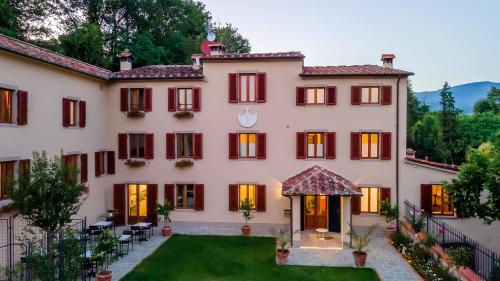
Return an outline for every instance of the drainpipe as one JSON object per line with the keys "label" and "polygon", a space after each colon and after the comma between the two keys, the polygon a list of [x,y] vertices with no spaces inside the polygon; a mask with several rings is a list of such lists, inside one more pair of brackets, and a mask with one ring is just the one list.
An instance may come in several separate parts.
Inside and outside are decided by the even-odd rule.
{"label": "drainpipe", "polygon": [[293,200],[291,195],[286,195],[282,194],[282,196],[287,197],[290,199],[290,246],[293,246]]}
{"label": "drainpipe", "polygon": [[[399,95],[400,91],[399,88],[401,77],[402,76],[398,75],[396,93],[396,145],[396,177],[396,202],[398,210],[399,210],[399,110],[400,112],[399,107],[400,107],[399,102]],[[399,218],[399,217],[398,215],[397,225],[396,223],[396,229],[399,234],[400,227]]]}

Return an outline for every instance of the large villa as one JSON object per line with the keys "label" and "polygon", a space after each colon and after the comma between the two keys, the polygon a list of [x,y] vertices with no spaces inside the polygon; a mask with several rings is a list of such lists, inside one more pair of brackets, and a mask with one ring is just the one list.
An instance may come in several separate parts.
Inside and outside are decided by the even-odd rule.
{"label": "large villa", "polygon": [[[486,246],[499,251],[498,227],[486,227],[477,218],[459,219],[441,183],[456,176],[459,167],[416,158],[406,144],[407,79],[414,73],[395,68],[396,58],[394,54],[382,54],[365,65],[313,66],[304,65],[304,54],[296,51],[246,54],[226,53],[223,44],[204,41],[198,54],[192,54],[192,65],[155,65],[133,68],[134,55],[127,50],[121,52],[120,72],[112,72],[0,34],[0,206],[7,209],[12,202],[6,194],[6,182],[17,179],[18,171],[29,166],[33,151],[46,151],[51,156],[63,154],[66,165],[79,169],[79,180],[87,187],[78,217],[87,219],[87,224],[96,223],[111,208],[114,226],[125,226],[143,222],[158,224],[157,203],[173,202],[172,225],[192,229],[236,229],[242,226],[241,202],[249,199],[253,206],[252,233],[261,234],[286,223],[293,231],[292,248],[336,250],[348,247],[351,240],[349,223],[354,226],[387,225],[380,214],[380,201],[387,200],[399,207],[401,219],[406,205],[410,203],[457,228]],[[12,214],[5,212],[0,215],[5,218]],[[326,234],[330,239],[319,239]]]}

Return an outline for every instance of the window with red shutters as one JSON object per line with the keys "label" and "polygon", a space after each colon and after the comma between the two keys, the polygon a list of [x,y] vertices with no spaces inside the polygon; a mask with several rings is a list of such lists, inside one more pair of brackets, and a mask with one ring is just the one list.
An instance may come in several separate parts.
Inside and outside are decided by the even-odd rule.
{"label": "window with red shutters", "polygon": [[266,73],[260,72],[258,73],[257,74],[257,85],[258,89],[257,94],[257,102],[260,103],[264,103],[266,102],[267,94],[267,77]]}
{"label": "window with red shutters", "polygon": [[326,159],[336,159],[336,133],[334,132],[328,132],[325,134],[326,138]]}
{"label": "window with red shutters", "polygon": [[147,159],[154,159],[154,134],[150,133],[146,134],[145,135],[145,151],[144,158]]}
{"label": "window with red shutters", "polygon": [[[67,98],[63,98],[62,101],[62,121],[63,127],[73,127],[77,125],[77,120],[82,121],[83,121],[85,126],[85,121],[81,118],[85,119],[85,112],[83,112],[83,116],[77,114],[80,110],[79,101],[77,100]],[[79,116],[78,120],[77,116]]]}
{"label": "window with red shutters", "polygon": [[0,88],[0,123],[13,123],[13,100],[14,90],[8,89]]}
{"label": "window with red shutters", "polygon": [[196,159],[202,159],[203,157],[203,137],[201,133],[195,133],[194,135],[193,133],[194,139],[194,153],[193,158]]}
{"label": "window with red shutters", "polygon": [[122,133],[118,134],[118,158],[124,160],[124,159],[128,159],[128,135],[125,133]]}
{"label": "window with red shutters", "polygon": [[17,114],[17,124],[20,125],[26,125],[28,122],[28,92],[20,90],[17,93],[17,103],[18,109]]}
{"label": "window with red shutters", "polygon": [[167,133],[166,136],[166,159],[174,159],[176,158],[175,151],[176,153],[175,145],[175,141],[176,135],[173,133]]}
{"label": "window with red shutters", "polygon": [[81,154],[80,157],[80,177],[81,183],[86,183],[88,180],[88,155],[86,154]]}
{"label": "window with red shutters", "polygon": [[266,185],[257,185],[257,189],[256,193],[257,197],[256,207],[256,211],[261,212],[265,212],[266,210]]}
{"label": "window with red shutters", "polygon": [[175,112],[176,110],[176,88],[168,88],[167,94],[168,94],[167,100],[168,98],[168,111],[171,112]]}
{"label": "window with red shutters", "polygon": [[79,101],[79,126],[82,128],[86,127],[86,102],[84,101]]}
{"label": "window with red shutters", "polygon": [[203,211],[204,209],[204,185],[202,184],[195,184],[194,187],[194,210],[197,211]]}
{"label": "window with red shutters", "polygon": [[329,86],[328,88],[327,86],[327,91],[326,104],[329,105],[336,105],[337,101],[337,97],[336,88],[335,86]]}
{"label": "window with red shutters", "polygon": [[128,100],[129,90],[128,88],[121,88],[120,91],[120,111],[124,112],[128,112],[129,110],[129,104]]}
{"label": "window with red shutters", "polygon": [[265,133],[258,133],[257,136],[257,159],[266,159],[266,142],[267,142]]}
{"label": "window with red shutters", "polygon": [[197,87],[195,88],[193,88],[193,111],[196,112],[202,111],[201,110],[201,88]]}
{"label": "window with red shutters", "polygon": [[306,152],[307,158],[324,158],[325,154],[325,133],[323,132],[308,132],[306,133],[307,145],[307,154]]}
{"label": "window with red shutters", "polygon": [[306,105],[324,105],[325,103],[325,95],[326,97],[325,91],[325,87],[307,87],[306,92]]}
{"label": "window with red shutters", "polygon": [[145,100],[144,105],[144,111],[147,112],[151,112],[152,110],[152,88],[145,88],[144,91],[145,95],[144,100]]}
{"label": "window with red shutters", "polygon": [[239,137],[237,133],[229,133],[229,159],[238,159],[238,149]]}
{"label": "window with red shutters", "polygon": [[381,135],[381,155],[380,159],[383,160],[391,160],[391,132],[382,132]]}
{"label": "window with red shutters", "polygon": [[306,102],[306,88],[304,87],[297,87],[296,90],[296,105],[299,106],[305,106]]}
{"label": "window with red shutters", "polygon": [[361,103],[361,87],[357,86],[352,86],[351,89],[351,104],[354,105],[360,105]]}
{"label": "window with red shutters", "polygon": [[114,184],[113,189],[113,208],[116,213],[114,213],[113,222],[115,226],[121,226],[125,225],[126,203],[126,193],[125,184]]}
{"label": "window with red shutters", "polygon": [[354,215],[359,215],[361,212],[361,196],[351,196],[351,213]]}
{"label": "window with red shutters", "polygon": [[391,188],[387,187],[381,187],[380,189],[379,187],[380,197],[380,202],[384,201],[391,202]]}
{"label": "window with red shutters", "polygon": [[381,91],[382,91],[381,98],[381,104],[384,105],[391,105],[392,101],[392,86],[382,86]]}
{"label": "window with red shutters", "polygon": [[176,199],[175,192],[175,185],[173,184],[165,184],[164,187],[164,197],[165,203],[168,202],[173,206],[175,206],[176,202],[175,197]]}
{"label": "window with red shutters", "polygon": [[306,134],[303,132],[297,132],[296,135],[296,158],[299,159],[305,159],[306,157]]}
{"label": "window with red shutters", "polygon": [[23,160],[19,160],[19,177],[26,176],[29,178],[29,177],[31,173],[31,160],[29,159],[21,159]]}
{"label": "window with red shutters", "polygon": [[350,137],[350,141],[351,145],[350,146],[350,150],[351,160],[357,160],[361,159],[361,145],[360,141],[361,141],[360,133],[358,132],[351,132]]}
{"label": "window with red shutters", "polygon": [[115,151],[107,151],[107,173],[111,175],[111,174],[115,174]]}
{"label": "window with red shutters", "polygon": [[229,187],[229,211],[238,211],[239,207],[239,200],[238,185],[236,184],[230,184]]}
{"label": "window with red shutters", "polygon": [[238,82],[237,84],[238,75],[235,73],[229,73],[228,76],[228,99],[229,103],[238,103],[238,90],[237,92]]}

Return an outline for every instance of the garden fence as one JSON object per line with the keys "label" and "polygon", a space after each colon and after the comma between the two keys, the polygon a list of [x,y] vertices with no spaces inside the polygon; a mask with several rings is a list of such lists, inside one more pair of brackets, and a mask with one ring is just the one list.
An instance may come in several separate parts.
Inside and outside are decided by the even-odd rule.
{"label": "garden fence", "polygon": [[426,234],[436,238],[440,246],[444,249],[452,247],[461,246],[469,248],[472,254],[472,258],[467,266],[478,275],[486,280],[487,280],[494,269],[495,271],[498,261],[498,254],[459,231],[451,227],[439,219],[422,212],[413,204],[406,199],[404,202],[404,219],[410,223],[414,219],[421,215],[424,223],[423,231]]}

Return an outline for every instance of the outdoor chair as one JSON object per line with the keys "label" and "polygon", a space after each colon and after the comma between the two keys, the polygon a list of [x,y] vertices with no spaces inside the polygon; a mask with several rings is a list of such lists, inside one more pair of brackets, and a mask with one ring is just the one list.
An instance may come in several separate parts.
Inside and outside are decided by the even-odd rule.
{"label": "outdoor chair", "polygon": [[145,240],[146,240],[145,237],[144,238],[146,232],[145,231],[142,227],[138,226],[131,226],[131,230],[133,233],[133,237],[139,237],[139,243],[140,243]]}
{"label": "outdoor chair", "polygon": [[94,239],[94,237],[99,237],[103,232],[99,227],[94,225],[90,225],[89,227],[90,233],[90,237],[91,243]]}

